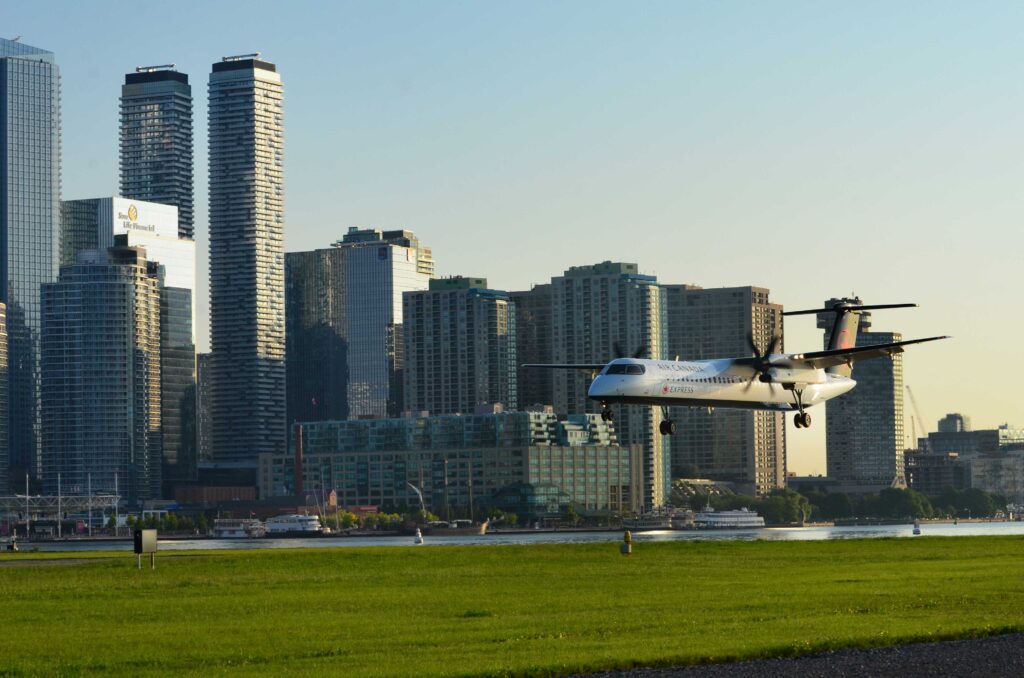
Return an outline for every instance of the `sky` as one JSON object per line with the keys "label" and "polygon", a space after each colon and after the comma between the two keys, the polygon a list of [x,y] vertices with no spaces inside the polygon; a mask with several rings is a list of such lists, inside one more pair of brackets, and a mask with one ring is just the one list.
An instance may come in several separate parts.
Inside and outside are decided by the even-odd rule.
{"label": "sky", "polygon": [[[327,247],[352,226],[412,229],[434,253],[440,275],[486,276],[493,288],[516,290],[547,281],[569,267],[607,260],[635,262],[665,283],[763,286],[788,309],[814,308],[827,298],[855,293],[868,303],[917,302],[920,308],[875,313],[874,328],[911,338],[948,334],[955,338],[908,349],[903,373],[931,430],[946,412],[963,412],[980,428],[1024,423],[1018,371],[1012,362],[1024,325],[1020,296],[1024,288],[1024,134],[1024,60],[1019,47],[1024,5],[1008,2],[452,2],[271,2],[223,3],[65,2],[0,5],[0,35],[54,51],[62,74],[63,199],[115,195],[118,187],[118,99],[124,74],[138,66],[171,63],[190,75],[195,103],[196,227],[200,275],[197,305],[199,348],[208,348],[206,86],[211,64],[226,55],[258,52],[277,65],[284,81],[286,251]],[[788,428],[789,469],[801,473],[824,473],[824,412],[816,407],[811,431]],[[787,319],[786,350],[816,350],[822,342],[812,316]]]}

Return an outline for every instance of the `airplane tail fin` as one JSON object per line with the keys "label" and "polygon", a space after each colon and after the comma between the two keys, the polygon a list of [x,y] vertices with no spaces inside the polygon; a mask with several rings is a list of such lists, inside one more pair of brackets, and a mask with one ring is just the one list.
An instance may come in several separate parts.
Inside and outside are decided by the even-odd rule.
{"label": "airplane tail fin", "polygon": [[[844,300],[838,302],[827,308],[783,312],[784,316],[834,313],[835,315],[827,350],[844,349],[852,348],[856,346],[858,328],[862,311],[912,307],[917,307],[914,303],[894,304],[866,305],[860,304],[858,299],[854,301]],[[846,364],[826,368],[827,373],[848,377],[851,375],[852,369],[850,365]]]}

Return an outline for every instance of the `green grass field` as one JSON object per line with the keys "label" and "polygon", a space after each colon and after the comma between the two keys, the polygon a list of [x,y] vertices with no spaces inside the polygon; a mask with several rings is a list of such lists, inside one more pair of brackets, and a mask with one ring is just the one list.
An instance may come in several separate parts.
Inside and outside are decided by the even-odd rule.
{"label": "green grass field", "polygon": [[[146,674],[545,675],[592,669],[794,655],[821,649],[973,636],[1024,628],[1024,539],[1017,537],[969,537],[815,542],[682,542],[636,545],[633,557],[621,557],[615,544],[484,547],[385,547],[161,555],[155,571],[137,571],[130,555],[70,566],[44,562],[28,567],[0,567],[0,675]],[[15,554],[0,560],[33,558],[32,554]]]}

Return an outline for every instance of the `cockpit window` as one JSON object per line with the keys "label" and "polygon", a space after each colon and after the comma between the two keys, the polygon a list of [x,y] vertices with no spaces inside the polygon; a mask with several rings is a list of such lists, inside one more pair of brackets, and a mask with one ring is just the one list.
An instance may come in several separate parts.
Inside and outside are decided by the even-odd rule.
{"label": "cockpit window", "polygon": [[641,375],[645,374],[645,369],[643,365],[627,364],[613,364],[608,367],[606,374],[611,375]]}

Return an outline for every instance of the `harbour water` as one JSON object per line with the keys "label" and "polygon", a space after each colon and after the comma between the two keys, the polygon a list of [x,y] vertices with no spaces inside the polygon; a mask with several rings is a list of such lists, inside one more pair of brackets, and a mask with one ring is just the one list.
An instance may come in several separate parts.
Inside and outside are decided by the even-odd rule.
{"label": "harbour water", "polygon": [[[958,524],[947,523],[921,524],[922,537],[913,536],[913,524],[856,526],[683,531],[664,530],[634,533],[634,543],[674,541],[828,540],[872,538],[902,538],[1024,535],[1024,522],[962,522]],[[158,541],[160,551],[214,550],[219,549],[272,549],[410,546],[415,542],[413,536],[389,536],[385,537],[329,537],[302,539],[178,539]],[[620,531],[557,531],[529,533],[498,533],[476,536],[426,537],[424,546],[465,545],[490,545],[618,542],[623,537]],[[132,541],[70,540],[57,542],[21,542],[22,548],[43,551],[132,551]]]}

